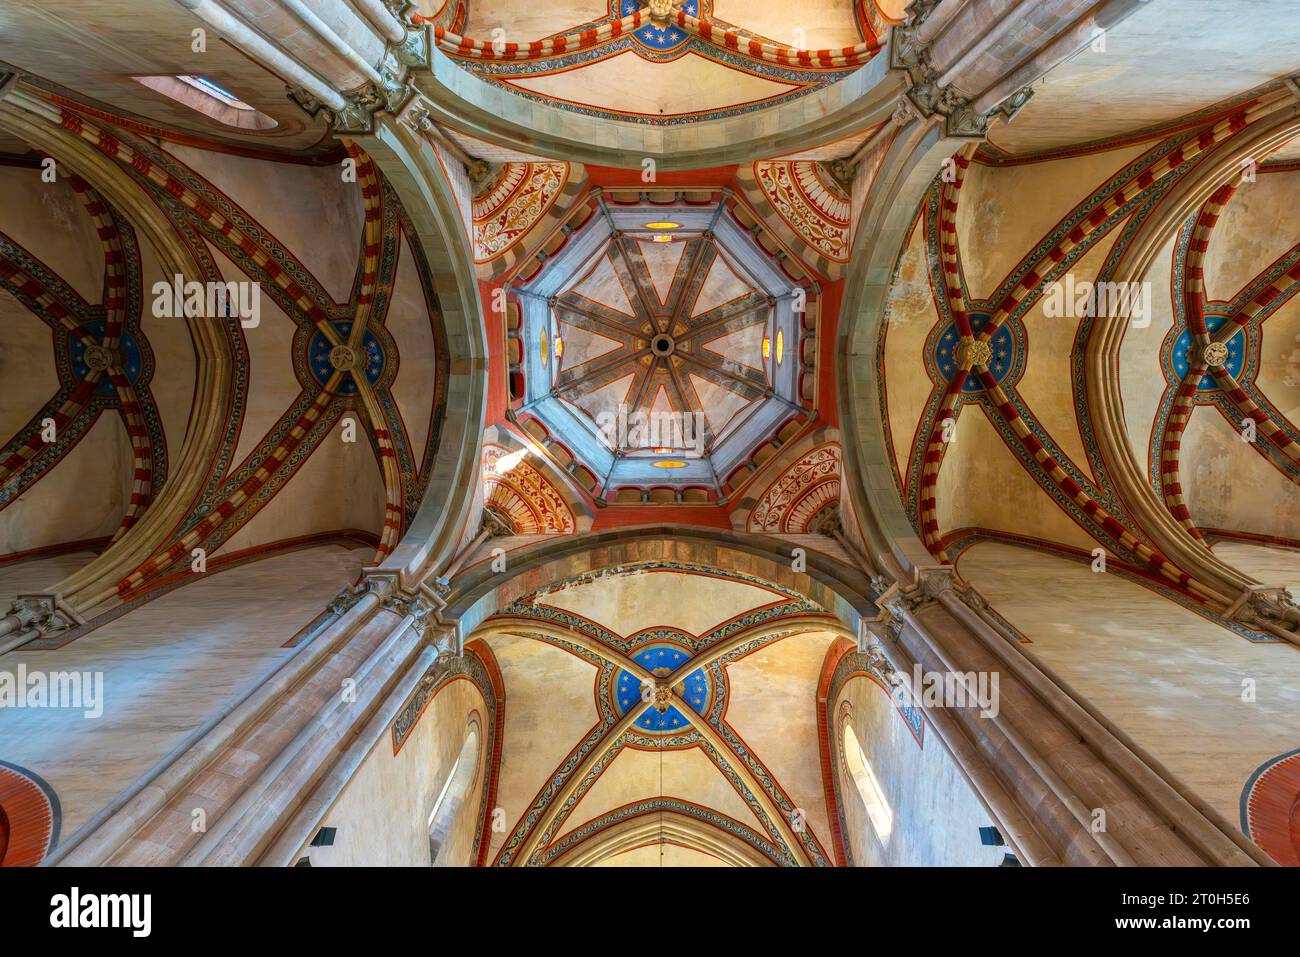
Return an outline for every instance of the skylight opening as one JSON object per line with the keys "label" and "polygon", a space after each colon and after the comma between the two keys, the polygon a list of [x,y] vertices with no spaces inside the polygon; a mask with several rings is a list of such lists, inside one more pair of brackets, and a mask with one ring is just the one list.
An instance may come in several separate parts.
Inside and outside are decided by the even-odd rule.
{"label": "skylight opening", "polygon": [[194,75],[179,75],[177,79],[225,103],[233,108],[241,110],[253,110],[253,108],[222,87],[205,77]]}
{"label": "skylight opening", "polygon": [[137,82],[223,125],[249,132],[264,132],[275,128],[279,125],[276,120],[258,110],[213,80],[200,75],[182,75],[134,76]]}

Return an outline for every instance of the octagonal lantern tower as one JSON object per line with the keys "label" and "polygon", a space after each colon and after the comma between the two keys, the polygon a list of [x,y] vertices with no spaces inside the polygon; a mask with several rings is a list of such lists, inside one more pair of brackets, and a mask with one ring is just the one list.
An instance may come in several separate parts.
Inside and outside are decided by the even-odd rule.
{"label": "octagonal lantern tower", "polygon": [[602,488],[669,486],[718,490],[726,476],[783,422],[801,411],[796,396],[799,381],[798,322],[804,292],[724,208],[721,196],[706,203],[604,204],[522,291],[526,391],[521,412],[535,417],[599,478]]}

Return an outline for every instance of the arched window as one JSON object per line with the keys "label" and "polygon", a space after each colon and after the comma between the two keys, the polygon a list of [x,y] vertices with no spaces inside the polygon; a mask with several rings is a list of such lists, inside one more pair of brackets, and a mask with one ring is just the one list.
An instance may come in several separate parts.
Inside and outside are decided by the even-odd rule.
{"label": "arched window", "polygon": [[853,780],[864,805],[871,824],[882,844],[887,845],[892,832],[893,812],[850,723],[846,720],[843,726],[843,749],[845,766]]}
{"label": "arched window", "polygon": [[438,860],[452,828],[477,776],[479,757],[479,735],[477,722],[471,722],[462,747],[445,779],[428,818],[430,857],[430,866],[456,866],[459,862]]}

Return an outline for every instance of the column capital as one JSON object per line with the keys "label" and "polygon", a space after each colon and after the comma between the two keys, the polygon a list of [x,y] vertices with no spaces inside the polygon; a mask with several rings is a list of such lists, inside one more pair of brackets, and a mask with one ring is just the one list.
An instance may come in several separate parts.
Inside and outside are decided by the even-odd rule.
{"label": "column capital", "polygon": [[64,601],[61,593],[53,592],[19,594],[12,604],[8,614],[17,618],[23,628],[33,629],[38,637],[42,637],[71,629],[85,623],[84,619],[68,604]]}
{"label": "column capital", "polygon": [[381,608],[403,618],[408,616],[413,619],[412,626],[423,638],[432,623],[427,620],[436,610],[435,602],[422,591],[410,592],[398,590],[386,596],[381,602]]}
{"label": "column capital", "polygon": [[989,606],[985,598],[970,584],[959,577],[952,565],[934,565],[915,569],[915,581],[904,589],[897,583],[892,584],[877,600],[877,604],[885,611],[881,620],[892,634],[896,635],[906,619],[922,609],[935,604],[945,595],[950,594],[982,616],[989,612]]}
{"label": "column capital", "polygon": [[922,118],[941,116],[945,119],[945,134],[950,137],[982,140],[987,137],[989,122],[1000,114],[1010,121],[1033,96],[1033,89],[1026,85],[987,113],[978,113],[973,109],[971,100],[961,94],[953,84],[939,85],[940,73],[931,60],[929,43],[918,40],[918,30],[938,3],[927,1],[909,6],[910,17],[907,22],[894,28],[890,46],[891,68],[906,72],[912,82],[905,95]]}
{"label": "column capital", "polygon": [[485,506],[482,513],[479,530],[481,534],[486,534],[488,538],[510,537],[516,534],[513,524],[506,516],[490,506]]}
{"label": "column capital", "polygon": [[1248,587],[1225,613],[1226,618],[1275,635],[1296,644],[1300,644],[1300,609],[1284,587],[1257,586]]}
{"label": "column capital", "polygon": [[329,108],[310,92],[300,87],[288,89],[288,96],[313,118],[324,111],[334,132],[343,135],[359,135],[373,133],[375,126],[374,116],[381,111],[399,115],[416,95],[415,87],[408,81],[408,67],[428,66],[429,44],[426,30],[409,32],[405,41],[389,45],[378,68],[380,80],[340,94],[345,102],[343,108],[336,110]]}

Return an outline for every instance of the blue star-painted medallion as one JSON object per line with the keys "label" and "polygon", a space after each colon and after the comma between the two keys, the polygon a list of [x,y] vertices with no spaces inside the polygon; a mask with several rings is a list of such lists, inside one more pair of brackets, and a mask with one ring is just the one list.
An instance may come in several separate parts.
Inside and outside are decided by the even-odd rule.
{"label": "blue star-painted medallion", "polygon": [[[1188,353],[1191,346],[1191,334],[1185,327],[1174,341],[1167,359],[1179,381],[1186,376],[1189,368]],[[1245,338],[1244,331],[1238,331],[1227,341],[1228,357],[1223,366],[1236,378],[1240,379],[1244,365],[1245,355]],[[1197,391],[1212,391],[1218,389],[1218,383],[1214,376],[1208,372],[1200,378]],[[1218,329],[1228,320],[1227,316],[1206,314],[1205,319],[1207,328],[1211,333]]]}
{"label": "blue star-painted medallion", "polygon": [[[613,693],[615,709],[622,715],[631,707],[645,707],[644,712],[635,722],[636,729],[643,732],[670,734],[682,732],[691,724],[691,718],[672,705],[662,714],[655,708],[645,706],[640,679],[626,671],[620,671],[614,678]],[[670,674],[688,660],[689,654],[677,645],[660,643],[641,648],[632,655],[633,660],[655,674],[664,668]],[[712,683],[704,669],[695,669],[679,683],[678,689],[692,710],[702,714],[709,708],[713,694]]]}
{"label": "blue star-painted medallion", "polygon": [[[648,23],[632,33],[633,37],[650,49],[657,52],[672,50],[686,42],[689,34],[675,25],[660,26],[652,23]],[[643,7],[639,0],[620,0],[619,16],[624,17],[636,12]],[[699,0],[685,0],[680,5],[681,10],[692,16],[698,16]]]}
{"label": "blue star-painted medallion", "polygon": [[[329,355],[333,347],[321,331],[316,330],[309,341],[308,350],[308,365],[313,376],[322,386],[335,371]],[[368,382],[373,386],[382,375],[386,361],[379,339],[368,329],[363,336],[362,347],[364,353],[365,375]],[[341,395],[357,395],[358,391],[351,372],[347,372],[336,392]],[[340,339],[346,341],[351,333],[352,320],[335,320],[331,324]]]}
{"label": "blue star-painted medallion", "polygon": [[[988,368],[997,382],[1002,383],[1015,366],[1015,337],[1009,322],[1003,322],[991,339],[992,354]],[[958,365],[955,354],[959,336],[955,325],[951,324],[939,335],[933,358],[936,368],[943,379],[951,380],[956,373]],[[990,314],[971,312],[969,316],[973,331],[978,334],[990,319]],[[970,393],[980,392],[985,387],[977,376],[969,376],[963,387],[963,392]]]}
{"label": "blue star-painted medallion", "polygon": [[[117,346],[117,354],[126,378],[133,384],[138,380],[142,366],[142,358],[138,344],[129,332],[123,331]],[[90,371],[85,359],[86,342],[84,337],[72,335],[69,342],[69,354],[73,374],[78,381],[84,380]],[[104,340],[105,320],[93,320],[84,324],[82,328],[88,331],[90,343],[97,344]],[[105,374],[100,379],[95,388],[96,394],[115,395],[116,390],[109,376]]]}

